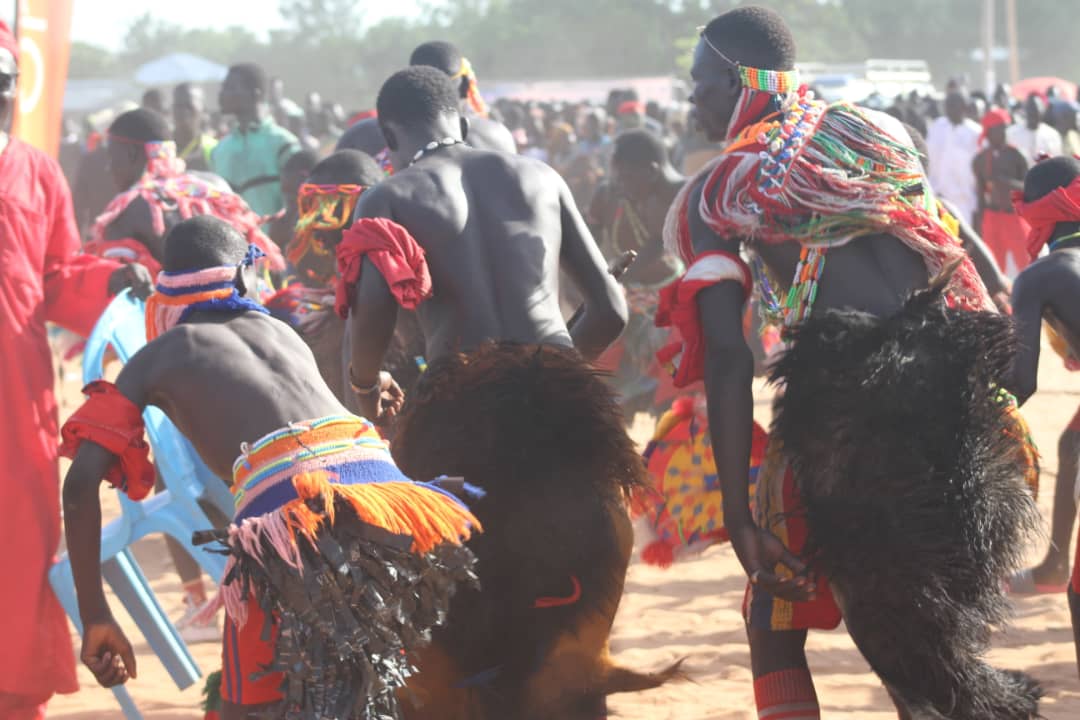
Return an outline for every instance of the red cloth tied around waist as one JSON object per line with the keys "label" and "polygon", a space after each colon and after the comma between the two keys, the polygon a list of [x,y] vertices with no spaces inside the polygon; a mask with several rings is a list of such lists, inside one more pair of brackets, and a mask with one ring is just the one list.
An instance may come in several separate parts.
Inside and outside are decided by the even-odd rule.
{"label": "red cloth tied around waist", "polygon": [[1015,211],[1031,226],[1028,236],[1027,251],[1034,260],[1052,236],[1056,225],[1065,222],[1080,222],[1080,178],[1076,178],[1068,186],[1057,188],[1043,197],[1031,202],[1024,202],[1022,192],[1016,191],[1012,194]]}
{"label": "red cloth tied around waist", "polygon": [[61,429],[62,443],[59,450],[61,456],[74,458],[83,441],[92,441],[118,457],[118,461],[109,468],[106,478],[111,485],[122,490],[133,500],[140,500],[146,497],[154,485],[155,475],[153,466],[149,459],[149,446],[144,438],[144,425],[140,408],[123,395],[114,385],[105,381],[95,381],[86,386],[83,391],[89,398],[69,419]]}
{"label": "red cloth tied around waist", "polygon": [[744,299],[749,296],[753,286],[752,274],[746,263],[737,255],[722,251],[710,251],[699,255],[682,278],[660,290],[658,306],[655,317],[656,327],[673,327],[678,331],[679,339],[661,349],[656,357],[663,366],[673,366],[673,381],[676,387],[681,388],[704,378],[704,362],[705,340],[696,298],[698,293],[711,286],[724,281],[735,281],[740,283],[744,291]]}
{"label": "red cloth tied around waist", "polygon": [[355,285],[359,281],[363,258],[368,257],[385,279],[396,301],[405,309],[412,310],[432,295],[432,282],[424,250],[406,228],[387,218],[362,218],[345,231],[336,252],[338,272],[335,307],[341,318],[347,318]]}

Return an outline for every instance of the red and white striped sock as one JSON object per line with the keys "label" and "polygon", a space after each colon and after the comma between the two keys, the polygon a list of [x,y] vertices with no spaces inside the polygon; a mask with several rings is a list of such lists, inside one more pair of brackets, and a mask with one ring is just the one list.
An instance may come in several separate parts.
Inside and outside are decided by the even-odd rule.
{"label": "red and white striped sock", "polygon": [[759,720],[821,720],[820,709],[810,673],[808,669],[794,669],[775,672],[754,680],[754,691]]}

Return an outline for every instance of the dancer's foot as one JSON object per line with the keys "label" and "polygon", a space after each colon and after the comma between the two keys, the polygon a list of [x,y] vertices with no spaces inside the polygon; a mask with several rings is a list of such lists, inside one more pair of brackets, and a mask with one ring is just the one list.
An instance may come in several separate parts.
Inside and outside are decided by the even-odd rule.
{"label": "dancer's foot", "polygon": [[1008,590],[1011,594],[1020,595],[1056,594],[1065,593],[1069,580],[1069,566],[1064,557],[1060,557],[1055,553],[1051,553],[1037,566],[1023,570],[1013,575],[1008,582]]}
{"label": "dancer's foot", "polygon": [[185,598],[185,612],[174,624],[184,642],[190,644],[221,641],[222,632],[218,624],[216,615],[205,617],[207,608],[212,601],[207,600],[200,604],[190,602]]}

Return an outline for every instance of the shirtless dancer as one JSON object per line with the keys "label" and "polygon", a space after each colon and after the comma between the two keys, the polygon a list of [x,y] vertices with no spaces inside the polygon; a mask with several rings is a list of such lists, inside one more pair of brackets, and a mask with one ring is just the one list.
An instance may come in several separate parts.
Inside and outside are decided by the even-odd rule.
{"label": "shirtless dancer", "polygon": [[[1058,455],[1059,467],[1053,503],[1049,546],[1043,560],[1035,567],[1026,569],[1010,579],[1010,592],[1017,594],[1058,594],[1068,587],[1070,575],[1069,552],[1073,528],[1077,518],[1077,481],[1080,470],[1080,408],[1058,439]],[[1040,263],[1040,269],[1027,274],[1021,299],[1029,304],[1029,313],[1040,303],[1045,308],[1053,346],[1065,361],[1067,368],[1073,371],[1080,369],[1080,343],[1068,335],[1069,327],[1063,326],[1062,318],[1049,319],[1057,314],[1059,307],[1042,301],[1052,292],[1058,293],[1058,275],[1069,276],[1056,269],[1068,264],[1071,253],[1053,254],[1054,262]],[[1054,191],[1058,187],[1077,202],[1077,192],[1069,186],[1075,176],[1075,163],[1072,159],[1059,158],[1036,165],[1028,175],[1032,178],[1031,197],[1025,181],[1025,194],[1029,200],[1049,194],[1054,201],[1060,193]],[[1023,399],[1034,391],[1037,357],[1026,353],[1022,357],[1029,365],[1024,368],[1025,382],[1018,385],[1015,392]],[[1072,220],[1080,221],[1080,211],[1066,204],[1062,211],[1048,199],[1052,211],[1049,216],[1061,223],[1061,230],[1068,230]],[[1027,245],[1033,261],[1041,250],[1047,231],[1045,227],[1039,232],[1041,242]],[[1038,285],[1045,273],[1054,280],[1044,287]],[[1036,213],[1020,213],[1031,224],[1036,218]],[[1023,347],[1038,353],[1039,345]],[[1027,322],[1024,318],[1017,316],[1018,322]],[[1073,243],[1063,243],[1063,250]],[[1045,225],[1045,220],[1038,218],[1040,224]],[[1038,301],[1034,306],[1028,301]]]}
{"label": "shirtless dancer", "polygon": [[656,353],[666,342],[669,331],[657,328],[654,319],[659,290],[679,277],[684,269],[681,261],[663,248],[662,233],[666,212],[685,180],[672,166],[662,140],[652,132],[639,129],[624,132],[616,138],[612,155],[610,192],[602,210],[594,206],[590,214],[604,223],[601,247],[608,258],[615,258],[630,249],[638,254],[636,260],[622,279],[630,313],[627,331],[601,360],[602,367],[610,368],[629,423],[638,411],[660,412],[674,396],[669,377],[660,370],[655,358]]}
{"label": "shirtless dancer", "polygon": [[150,404],[161,408],[193,444],[203,461],[222,478],[233,477],[238,512],[225,541],[232,552],[223,597],[227,615],[222,686],[225,720],[265,716],[282,702],[299,717],[352,717],[353,709],[396,718],[394,691],[407,664],[403,652],[414,650],[445,608],[456,580],[468,579],[471,556],[457,545],[476,524],[455,498],[433,487],[411,483],[399,472],[371,423],[348,413],[322,381],[309,348],[287,327],[246,296],[254,282],[251,247],[237,231],[215,218],[201,216],[176,225],[166,239],[163,271],[147,306],[148,344],[132,357],[113,384],[98,381],[87,388],[89,399],[64,426],[64,453],[75,458],[63,487],[67,539],[84,630],[81,658],[104,687],[136,677],[134,650],[111,614],[103,592],[99,554],[101,519],[99,487],[104,477],[136,500],[145,496],[154,480],[142,431],[141,411]]}
{"label": "shirtless dancer", "polygon": [[[398,172],[360,197],[356,218],[386,218],[407,229],[426,257],[432,298],[411,298],[418,308],[430,362],[447,354],[475,349],[486,339],[576,347],[586,358],[594,358],[618,337],[626,322],[626,305],[617,282],[606,271],[604,261],[563,180],[547,165],[527,158],[469,147],[465,144],[472,122],[460,114],[456,93],[446,76],[430,67],[416,66],[395,74],[383,85],[378,102],[379,120]],[[400,294],[365,258],[351,306],[352,361],[351,381],[359,389],[374,385],[396,320]],[[585,297],[585,313],[568,329],[558,306],[558,274],[561,266]],[[362,402],[369,417],[380,416],[375,392]]]}
{"label": "shirtless dancer", "polygon": [[[517,154],[517,146],[509,130],[501,123],[489,117],[487,108],[480,95],[476,77],[471,65],[458,48],[447,42],[435,41],[422,44],[413,51],[409,62],[410,66],[431,66],[443,71],[456,85],[461,113],[469,118],[470,130],[467,144],[473,148]],[[366,152],[379,160],[386,167],[397,167],[389,165],[389,153],[377,118],[368,118],[358,122],[346,131],[337,143],[337,149],[354,149]]]}
{"label": "shirtless dancer", "polygon": [[290,231],[290,241],[285,249],[290,283],[266,302],[271,313],[293,326],[311,348],[324,380],[338,399],[345,398],[346,389],[342,345],[344,322],[334,311],[336,272],[335,252],[343,231],[351,225],[356,204],[362,194],[383,179],[383,174],[377,163],[367,154],[354,150],[340,150],[317,163],[297,190],[297,217]]}
{"label": "shirtless dancer", "polygon": [[[597,357],[619,334],[626,322],[626,305],[562,179],[548,166],[524,157],[465,146],[469,121],[460,115],[456,91],[443,71],[415,66],[391,76],[378,95],[378,114],[397,172],[361,197],[355,222],[339,247],[339,270],[347,291],[338,304],[348,313],[352,337],[351,384],[371,417],[388,416],[384,399],[397,388],[380,367],[400,306],[417,308],[430,362],[398,421],[394,457],[419,478],[441,472],[461,476],[487,493],[471,503],[489,536],[470,546],[477,553],[480,591],[460,595],[409,688],[425,701],[406,716],[413,720],[590,720],[606,716],[606,694],[655,687],[676,671],[647,676],[614,667],[607,656],[607,639],[621,594],[633,541],[625,500],[628,491],[644,482],[644,469],[623,427],[614,395],[583,359]],[[567,328],[558,304],[560,267],[581,290],[585,308]]]}
{"label": "shirtless dancer", "polygon": [[[1073,158],[1059,157],[1036,164],[1026,176],[1022,198],[1017,204],[1017,211],[1032,227],[1027,251],[1034,262],[1017,277],[1013,297],[1014,313],[1021,341],[1013,388],[1022,403],[1036,392],[1042,322],[1044,318],[1062,341],[1063,356],[1074,365],[1080,357],[1080,306],[1076,303],[1080,295],[1080,161]],[[1061,544],[1050,552],[1056,556],[1068,556],[1068,537],[1058,541],[1059,528],[1071,531],[1073,518],[1058,517],[1061,512],[1075,511],[1076,464],[1063,459],[1057,482],[1062,489],[1056,493],[1054,507],[1053,539]],[[1074,561],[1072,578],[1068,591],[1079,670],[1080,666],[1080,558]],[[1050,254],[1041,259],[1035,259],[1048,243]],[[1067,434],[1077,435],[1071,425]]]}
{"label": "shirtless dancer", "polygon": [[[898,124],[846,105],[827,106],[797,92],[794,41],[779,15],[764,8],[742,7],[715,18],[700,35],[691,72],[698,120],[712,141],[729,141],[722,156],[693,180],[672,209],[667,240],[690,266],[668,309],[684,337],[675,380],[705,379],[713,448],[722,489],[725,524],[750,581],[744,606],[759,717],[820,718],[820,712],[804,650],[808,628],[834,629],[843,617],[856,644],[888,686],[903,717],[1028,718],[1036,716],[1038,692],[1022,678],[994,670],[981,661],[990,629],[1006,615],[1000,581],[1021,560],[1022,542],[1037,522],[1037,512],[1021,481],[1031,459],[1016,434],[1006,401],[990,389],[1007,383],[1009,325],[998,315],[963,250],[939,220],[909,141]],[[760,265],[757,286],[771,314],[788,328],[789,347],[773,374],[784,385],[752,515],[746,490],[753,410],[753,359],[743,335],[742,311],[755,277],[739,255],[746,248]],[[1001,492],[1010,500],[989,504],[987,497]]]}
{"label": "shirtless dancer", "polygon": [[481,96],[476,76],[470,62],[456,46],[448,42],[435,41],[422,44],[411,53],[409,64],[413,66],[429,66],[441,70],[457,85],[458,94],[461,99],[463,113],[470,121],[469,145],[473,147],[516,154],[516,144],[509,130],[501,123],[489,118],[489,109]]}
{"label": "shirtless dancer", "polygon": [[[275,258],[267,264],[270,269],[284,269],[280,252],[258,227],[260,219],[220,177],[208,172],[189,171],[177,153],[167,122],[157,113],[143,108],[120,114],[110,127],[108,150],[111,175],[118,194],[94,223],[92,239],[85,248],[89,253],[145,265],[155,277],[161,267],[166,232],[179,222],[194,215],[208,213],[225,220]],[[208,601],[200,567],[173,538],[166,537],[166,544],[184,588],[186,611],[175,625],[187,642],[217,641],[219,634],[214,618],[198,619],[200,610]],[[215,526],[223,526],[229,519],[208,502],[203,508]],[[158,492],[165,488],[160,477],[156,486]]]}

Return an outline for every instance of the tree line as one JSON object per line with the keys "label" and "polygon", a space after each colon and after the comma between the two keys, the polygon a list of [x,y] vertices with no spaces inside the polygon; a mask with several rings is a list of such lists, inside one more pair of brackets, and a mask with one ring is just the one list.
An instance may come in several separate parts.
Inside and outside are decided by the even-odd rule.
{"label": "tree line", "polygon": [[[167,52],[190,52],[224,64],[245,60],[258,62],[274,75],[282,77],[294,95],[313,89],[352,108],[370,107],[382,79],[405,64],[411,48],[428,39],[450,39],[467,52],[482,81],[509,80],[595,78],[684,73],[686,54],[698,27],[725,10],[744,3],[739,0],[458,0],[428,7],[415,19],[390,18],[374,24],[365,23],[361,0],[283,0],[278,4],[285,26],[265,39],[242,27],[188,29],[144,15],[132,24],[118,53],[80,42],[72,45],[71,77],[97,77],[128,74],[139,64]],[[976,84],[982,79],[971,52],[981,44],[981,0],[754,0],[778,10],[793,28],[802,61],[853,62],[871,57],[927,59],[939,86],[949,77],[966,73]],[[1018,25],[1022,75],[1057,75],[1080,81],[1080,56],[1074,50],[1075,8],[1058,0],[1022,0]],[[1004,2],[998,2],[999,45],[1005,42]]]}

